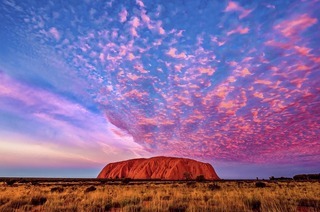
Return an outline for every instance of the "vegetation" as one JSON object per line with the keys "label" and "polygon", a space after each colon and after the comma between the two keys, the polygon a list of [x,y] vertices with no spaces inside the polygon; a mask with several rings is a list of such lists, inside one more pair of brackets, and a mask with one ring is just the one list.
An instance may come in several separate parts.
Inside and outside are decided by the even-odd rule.
{"label": "vegetation", "polygon": [[80,181],[47,181],[40,181],[35,185],[27,181],[17,181],[12,185],[8,185],[6,181],[0,182],[0,211],[263,211],[320,211],[320,185],[319,181],[278,181],[274,180],[270,181],[224,181],[212,182],[208,181],[200,182],[185,181],[167,182],[156,181],[145,182],[132,180],[127,183],[118,182]]}
{"label": "vegetation", "polygon": [[204,176],[205,175],[200,175],[196,177],[196,181],[199,182],[204,182],[206,180]]}
{"label": "vegetation", "polygon": [[296,175],[292,178],[295,180],[320,180],[320,174],[302,174],[298,175]]}
{"label": "vegetation", "polygon": [[258,188],[263,188],[267,186],[266,183],[259,181],[255,183],[255,186]]}

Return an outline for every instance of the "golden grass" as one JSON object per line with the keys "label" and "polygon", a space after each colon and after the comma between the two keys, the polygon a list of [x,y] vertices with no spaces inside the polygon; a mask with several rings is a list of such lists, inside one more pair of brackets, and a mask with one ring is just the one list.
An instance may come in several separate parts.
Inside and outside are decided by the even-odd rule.
{"label": "golden grass", "polygon": [[[241,182],[235,181],[224,181],[215,183],[194,183],[178,182],[167,184],[157,184],[152,182],[124,185],[102,184],[98,182],[74,184],[67,183],[41,183],[34,185],[27,183],[16,183],[10,186],[0,182],[0,211],[291,211],[320,211],[320,182],[265,182],[267,187],[261,188],[257,188],[255,182],[245,181]],[[96,190],[88,188],[94,186]]]}

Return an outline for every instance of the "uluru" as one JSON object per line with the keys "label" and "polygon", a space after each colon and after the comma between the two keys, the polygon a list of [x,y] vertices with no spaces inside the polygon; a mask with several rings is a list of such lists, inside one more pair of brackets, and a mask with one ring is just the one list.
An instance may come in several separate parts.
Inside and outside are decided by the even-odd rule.
{"label": "uluru", "polygon": [[133,159],[129,160],[111,163],[107,164],[98,175],[98,178],[107,179],[119,179],[123,178],[140,179],[152,179],[171,180],[175,180],[196,179],[197,177],[202,175],[206,180],[219,180],[219,178],[211,164],[207,163],[200,162],[192,159],[171,157],[157,156],[159,157]]}

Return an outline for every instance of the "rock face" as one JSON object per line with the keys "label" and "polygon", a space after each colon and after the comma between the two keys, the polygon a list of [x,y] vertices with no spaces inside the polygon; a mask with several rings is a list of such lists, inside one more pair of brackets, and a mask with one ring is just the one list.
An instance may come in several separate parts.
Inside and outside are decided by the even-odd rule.
{"label": "rock face", "polygon": [[195,160],[184,158],[164,157],[155,157],[147,159],[143,158],[111,163],[104,167],[98,176],[98,178],[116,179],[119,178],[144,179],[152,179],[175,180],[196,179],[197,176],[203,175],[205,179],[210,180],[218,180],[219,178],[216,173],[212,166],[208,163],[203,163]]}

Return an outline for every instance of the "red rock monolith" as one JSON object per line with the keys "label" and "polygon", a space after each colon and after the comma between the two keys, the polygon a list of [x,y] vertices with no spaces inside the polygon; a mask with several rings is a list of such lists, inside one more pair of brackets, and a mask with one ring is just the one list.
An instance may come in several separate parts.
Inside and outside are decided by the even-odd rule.
{"label": "red rock monolith", "polygon": [[209,163],[205,163],[197,161],[192,159],[182,158],[169,157],[159,156],[161,157],[144,158],[134,159],[112,163],[109,164],[104,167],[98,176],[98,178],[111,179],[132,178],[130,179],[153,179],[172,180],[176,180],[195,179],[202,174],[206,180],[218,180],[219,178],[216,173],[213,167]]}

